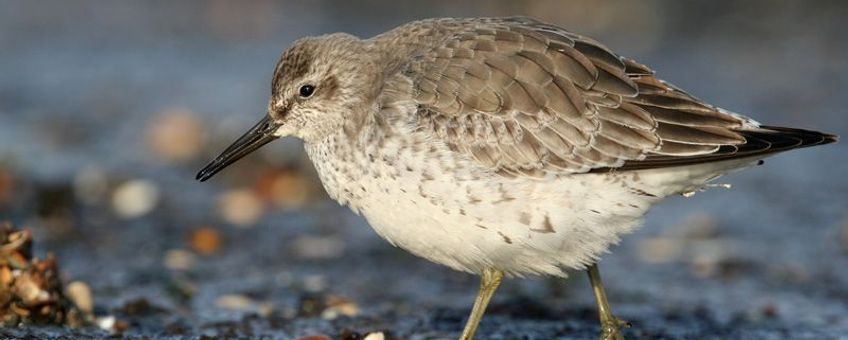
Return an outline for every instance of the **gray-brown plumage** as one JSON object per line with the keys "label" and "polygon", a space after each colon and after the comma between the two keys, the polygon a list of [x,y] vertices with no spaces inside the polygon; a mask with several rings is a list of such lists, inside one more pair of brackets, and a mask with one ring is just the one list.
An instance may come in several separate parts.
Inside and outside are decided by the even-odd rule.
{"label": "gray-brown plumage", "polygon": [[762,154],[834,141],[834,136],[793,129],[758,127],[751,120],[716,108],[657,78],[651,69],[630,59],[620,57],[596,41],[532,19],[524,18],[499,18],[480,20],[439,20],[407,26],[376,39],[395,39],[401,46],[418,41],[412,48],[422,51],[401,71],[413,81],[413,96],[419,105],[419,123],[455,150],[468,154],[482,164],[504,174],[537,176],[552,173],[574,173],[676,166]]}
{"label": "gray-brown plumage", "polygon": [[283,54],[275,70],[268,115],[197,175],[203,181],[239,158],[280,136],[299,136],[329,195],[366,217],[376,232],[393,244],[432,261],[482,276],[481,289],[461,339],[471,339],[490,297],[504,276],[538,274],[565,276],[567,270],[587,270],[599,308],[603,339],[620,339],[622,322],[613,316],[604,294],[596,262],[624,234],[635,230],[650,207],[665,197],[697,191],[727,172],[749,166],[772,153],[836,141],[835,136],[807,130],[764,126],[746,117],[714,107],[659,79],[649,67],[615,54],[596,41],[532,19],[522,18],[430,19],[411,23],[365,41],[343,33],[299,40]]}

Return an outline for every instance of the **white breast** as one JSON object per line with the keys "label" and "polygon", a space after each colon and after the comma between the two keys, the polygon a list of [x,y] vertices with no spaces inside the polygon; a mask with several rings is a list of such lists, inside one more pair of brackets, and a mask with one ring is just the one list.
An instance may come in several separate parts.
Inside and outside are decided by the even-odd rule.
{"label": "white breast", "polygon": [[624,234],[639,226],[645,212],[663,197],[700,188],[708,181],[736,165],[707,169],[700,167],[604,174],[584,174],[537,179],[504,177],[488,173],[469,160],[463,159],[444,147],[412,135],[359,144],[344,140],[342,134],[317,145],[307,144],[307,150],[329,195],[341,203],[364,215],[376,232],[391,243],[424,258],[463,271],[479,273],[485,268],[494,267],[513,275],[542,274],[565,276],[563,269],[581,269],[593,262]]}

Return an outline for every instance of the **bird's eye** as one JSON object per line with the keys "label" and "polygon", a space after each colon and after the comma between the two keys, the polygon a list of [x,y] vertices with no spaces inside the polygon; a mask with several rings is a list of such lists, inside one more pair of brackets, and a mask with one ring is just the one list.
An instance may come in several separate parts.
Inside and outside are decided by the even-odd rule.
{"label": "bird's eye", "polygon": [[300,88],[299,92],[301,97],[305,98],[310,97],[313,93],[315,89],[314,86],[310,85],[304,85]]}

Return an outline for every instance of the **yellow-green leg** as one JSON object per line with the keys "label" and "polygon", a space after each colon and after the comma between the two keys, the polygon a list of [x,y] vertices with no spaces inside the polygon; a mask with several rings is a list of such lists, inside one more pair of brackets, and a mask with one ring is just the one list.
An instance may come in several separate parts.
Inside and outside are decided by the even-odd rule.
{"label": "yellow-green leg", "polygon": [[482,273],[481,278],[480,288],[470,315],[462,334],[459,340],[472,340],[479,324],[483,316],[486,308],[490,300],[503,278],[504,273],[501,271],[493,269],[487,269]]}
{"label": "yellow-green leg", "polygon": [[597,264],[594,264],[587,269],[587,271],[598,308],[599,315],[602,328],[601,340],[624,340],[620,327],[630,327],[629,322],[616,318],[613,314],[606,297]]}

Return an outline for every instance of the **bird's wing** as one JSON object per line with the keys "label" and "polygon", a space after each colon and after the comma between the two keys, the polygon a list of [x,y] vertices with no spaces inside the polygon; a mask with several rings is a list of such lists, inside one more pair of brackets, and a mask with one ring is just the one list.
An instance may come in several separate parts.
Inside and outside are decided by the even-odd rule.
{"label": "bird's wing", "polygon": [[[561,28],[529,19],[499,19],[465,26],[439,46],[416,58],[402,72],[413,84],[413,97],[418,106],[417,123],[455,151],[465,153],[484,166],[504,175],[538,176],[547,174],[654,168],[696,163],[742,156],[749,152],[760,152],[772,146],[763,130],[752,136],[748,130],[759,128],[752,120],[714,107],[657,78],[651,69],[632,60],[620,57],[595,41],[569,32]],[[759,142],[743,147],[750,139]]]}

